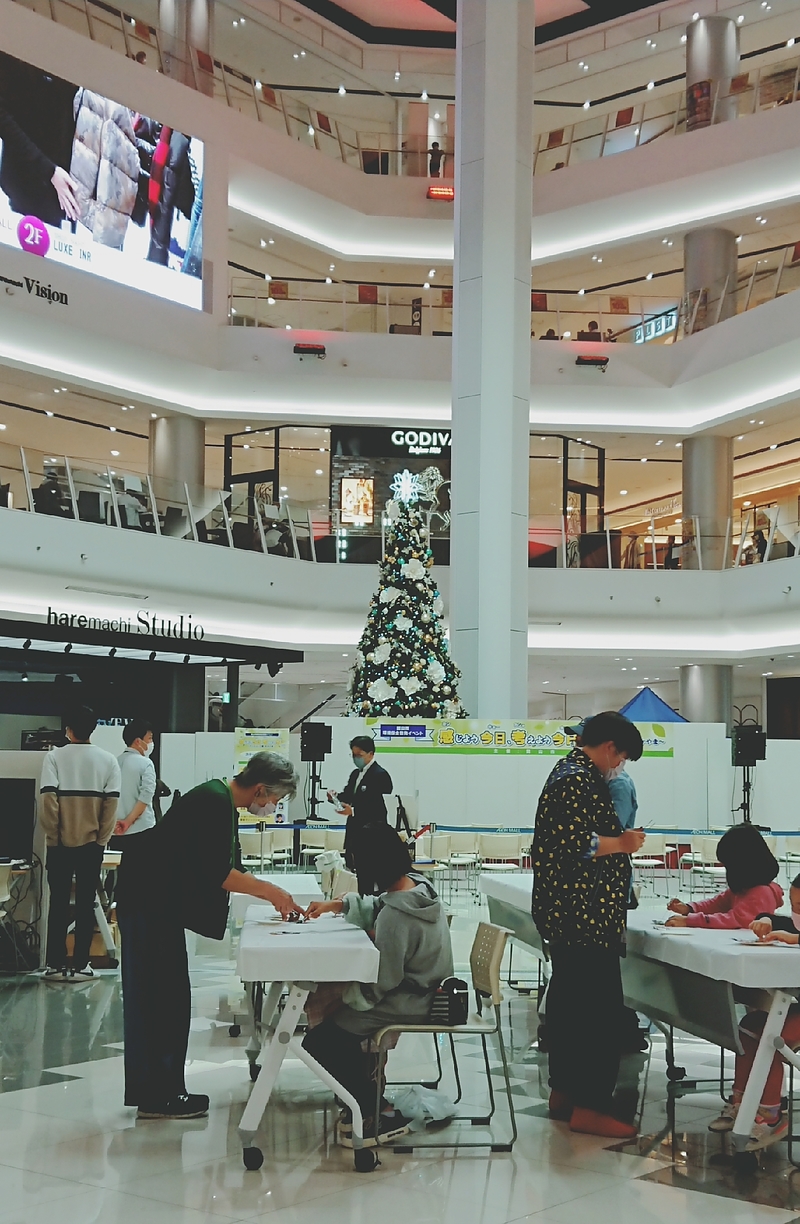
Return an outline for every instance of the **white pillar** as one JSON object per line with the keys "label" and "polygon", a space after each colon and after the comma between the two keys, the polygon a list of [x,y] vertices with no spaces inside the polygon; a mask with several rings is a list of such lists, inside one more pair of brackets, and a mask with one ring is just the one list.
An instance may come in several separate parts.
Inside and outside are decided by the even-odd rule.
{"label": "white pillar", "polygon": [[731,665],[709,664],[696,664],[680,667],[680,714],[691,722],[723,722],[730,731],[732,715],[732,669]]}
{"label": "white pillar", "polygon": [[177,414],[173,416],[163,416],[150,421],[149,456],[148,470],[152,477],[175,482],[181,487],[184,481],[189,485],[190,491],[203,486],[205,478],[205,423],[198,418]]}
{"label": "white pillar", "polygon": [[682,568],[689,569],[717,570],[731,566],[733,479],[733,451],[731,438],[714,435],[700,435],[684,439],[682,449],[682,512],[684,524],[684,541]]}
{"label": "white pillar", "polygon": [[532,0],[460,0],[456,76],[457,115],[453,373],[453,505],[451,561],[451,627],[453,655],[464,673],[461,697],[471,716],[520,719],[527,716],[527,564],[530,386],[530,290],[534,7]]}
{"label": "white pillar", "polygon": [[738,99],[730,91],[731,81],[737,74],[740,62],[738,26],[733,19],[722,16],[700,17],[687,26],[686,61],[687,123],[688,130],[736,119],[738,115]]}

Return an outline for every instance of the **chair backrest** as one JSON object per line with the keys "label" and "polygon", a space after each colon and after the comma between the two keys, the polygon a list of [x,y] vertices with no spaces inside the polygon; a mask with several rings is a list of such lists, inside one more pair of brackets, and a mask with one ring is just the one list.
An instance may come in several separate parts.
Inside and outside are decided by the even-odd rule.
{"label": "chair backrest", "polygon": [[643,845],[634,857],[651,858],[660,858],[664,856],[666,839],[664,835],[647,833]]}
{"label": "chair backrest", "polygon": [[[239,830],[239,840],[243,856],[251,858],[260,858],[262,851],[262,836],[260,832]],[[265,856],[270,853],[270,845],[271,837],[270,833],[265,832],[263,836],[263,852]]]}
{"label": "chair backrest", "polygon": [[451,843],[450,848],[452,854],[478,854],[479,834],[472,832],[457,832],[450,834],[450,839]]}
{"label": "chair backrest", "polygon": [[413,829],[419,828],[419,816],[417,795],[398,794],[397,798],[402,804],[407,816],[410,827]]}
{"label": "chair backrest", "polygon": [[344,849],[345,830],[330,829],[325,831],[325,849],[328,851],[336,851],[340,852]]}
{"label": "chair backrest", "polygon": [[432,836],[429,832],[416,839],[415,848],[417,858],[422,859],[431,858],[431,846]]}
{"label": "chair backrest", "polygon": [[430,857],[436,860],[445,859],[449,856],[451,848],[451,837],[447,834],[434,834],[430,840]]}
{"label": "chair backrest", "polygon": [[327,831],[323,829],[303,830],[300,835],[301,846],[308,848],[315,848],[322,850],[326,850],[326,837]]}
{"label": "chair backrest", "polygon": [[356,875],[346,870],[341,870],[336,872],[333,879],[331,895],[333,899],[338,899],[349,893],[358,891],[358,883]]}
{"label": "chair backrest", "polygon": [[474,989],[481,995],[489,998],[496,1007],[501,1003],[503,998],[500,986],[500,969],[508,937],[511,932],[493,924],[482,922],[478,924],[470,955],[470,967]]}
{"label": "chair backrest", "polygon": [[704,864],[717,864],[717,848],[719,836],[715,835],[713,836],[705,836],[700,838],[700,846],[699,850]]}
{"label": "chair backrest", "polygon": [[293,830],[279,827],[276,827],[272,834],[272,850],[282,850],[291,849],[293,845]]}
{"label": "chair backrest", "polygon": [[773,835],[763,835],[762,833],[763,838],[772,854],[777,857],[777,837]]}
{"label": "chair backrest", "polygon": [[481,857],[485,860],[518,860],[520,856],[519,835],[515,834],[489,834],[479,836],[479,850]]}

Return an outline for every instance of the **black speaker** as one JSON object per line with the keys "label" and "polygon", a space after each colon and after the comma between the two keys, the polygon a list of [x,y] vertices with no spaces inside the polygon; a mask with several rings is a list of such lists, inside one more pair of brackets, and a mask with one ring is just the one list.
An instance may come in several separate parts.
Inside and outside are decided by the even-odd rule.
{"label": "black speaker", "polygon": [[332,734],[332,729],[330,725],[306,721],[301,724],[301,762],[320,762],[324,760],[326,755],[331,752]]}
{"label": "black speaker", "polygon": [[753,767],[758,762],[766,759],[766,733],[758,724],[747,724],[733,727],[731,739],[732,743],[732,765],[737,766],[744,766]]}

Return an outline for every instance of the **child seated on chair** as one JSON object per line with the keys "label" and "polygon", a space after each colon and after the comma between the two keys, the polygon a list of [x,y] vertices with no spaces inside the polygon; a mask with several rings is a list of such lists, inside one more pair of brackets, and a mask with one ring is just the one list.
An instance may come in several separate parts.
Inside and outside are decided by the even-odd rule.
{"label": "child seated on chair", "polygon": [[[783,1062],[777,1053],[771,1064],[758,1113],[747,1150],[758,1150],[787,1136],[789,1119],[781,1111],[781,1098],[783,1086]],[[765,1011],[752,1011],[741,1021],[739,1032],[744,1054],[736,1055],[733,1096],[718,1118],[709,1125],[709,1131],[724,1132],[732,1129],[755,1056],[766,1017]],[[800,874],[792,882],[790,888],[791,915],[787,916],[773,913],[760,914],[749,926],[763,943],[778,942],[796,946],[800,941]],[[790,1007],[781,1035],[788,1046],[795,1047],[800,1043],[800,1005],[794,1004]]]}
{"label": "child seated on chair", "polygon": [[378,980],[374,983],[351,983],[344,989],[342,1006],[305,1034],[304,1048],[354,1096],[362,1111],[365,1141],[372,1146],[378,1141],[387,1142],[408,1131],[408,1123],[385,1103],[377,1127],[374,1118],[377,1090],[373,1072],[375,1062],[362,1045],[382,1028],[392,1024],[424,1024],[428,1018],[435,993],[442,981],[453,974],[453,960],[446,911],[428,879],[413,871],[408,847],[387,824],[363,828],[354,853],[359,893],[350,893],[341,900],[311,903],[306,914],[313,919],[325,913],[344,913],[345,919],[369,933],[380,953]]}
{"label": "child seated on chair", "polygon": [[783,890],[774,882],[780,871],[778,863],[758,829],[748,823],[730,828],[718,842],[716,852],[718,860],[726,869],[727,889],[713,898],[698,902],[685,903],[678,899],[671,900],[667,908],[675,914],[665,924],[670,927],[681,926],[721,929],[747,929],[759,913],[773,913],[783,902]]}

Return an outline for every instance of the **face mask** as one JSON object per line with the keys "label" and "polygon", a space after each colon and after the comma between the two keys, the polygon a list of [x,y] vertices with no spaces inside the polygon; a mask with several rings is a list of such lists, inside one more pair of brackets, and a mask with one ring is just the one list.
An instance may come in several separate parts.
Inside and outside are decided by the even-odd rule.
{"label": "face mask", "polygon": [[273,800],[268,800],[263,806],[255,801],[248,806],[248,812],[253,815],[262,818],[275,812],[277,806],[277,802]]}
{"label": "face mask", "polygon": [[619,765],[604,772],[603,777],[607,783],[620,776],[624,768],[624,763],[621,762]]}
{"label": "face mask", "polygon": [[358,770],[362,770],[367,765],[366,759],[360,756],[354,755],[352,757],[353,763]]}
{"label": "face mask", "polygon": [[145,746],[145,756],[149,758],[152,754],[154,749],[154,742],[151,742]]}
{"label": "face mask", "polygon": [[797,931],[800,932],[800,914],[793,912],[791,914],[791,919],[794,926]]}

